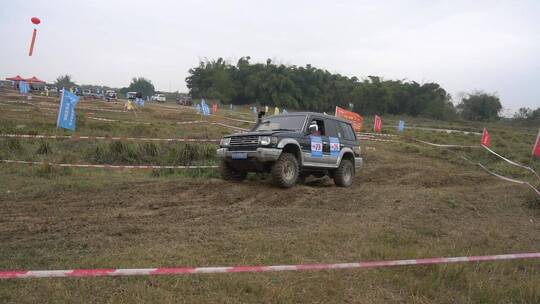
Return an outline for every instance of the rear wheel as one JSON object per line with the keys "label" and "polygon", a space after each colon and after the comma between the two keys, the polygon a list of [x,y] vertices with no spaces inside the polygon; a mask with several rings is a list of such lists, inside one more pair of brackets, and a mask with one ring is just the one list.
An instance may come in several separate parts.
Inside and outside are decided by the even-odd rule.
{"label": "rear wheel", "polygon": [[235,170],[228,162],[224,161],[222,161],[220,165],[220,171],[221,177],[225,180],[237,181],[241,181],[245,180],[247,176],[247,172]]}
{"label": "rear wheel", "polygon": [[298,178],[299,173],[299,169],[298,162],[296,158],[293,154],[289,153],[282,153],[278,160],[274,163],[271,169],[272,182],[276,185],[283,188],[289,188],[293,186],[296,182]]}
{"label": "rear wheel", "polygon": [[334,172],[333,176],[335,184],[340,187],[347,187],[351,186],[354,178],[355,172],[353,164],[350,160],[346,159],[342,159],[338,168]]}

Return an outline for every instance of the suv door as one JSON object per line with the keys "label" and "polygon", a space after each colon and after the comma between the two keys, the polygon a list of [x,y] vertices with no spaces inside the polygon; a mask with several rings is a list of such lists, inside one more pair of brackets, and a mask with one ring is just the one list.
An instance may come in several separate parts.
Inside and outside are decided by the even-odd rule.
{"label": "suv door", "polygon": [[342,146],[343,139],[343,135],[339,126],[340,122],[332,119],[325,119],[326,130],[327,140],[327,148],[328,152],[326,158],[327,158],[326,162],[331,165],[338,166],[338,160]]}
{"label": "suv door", "polygon": [[309,126],[312,121],[316,121],[317,123],[320,134],[309,134],[308,132],[304,133],[307,134],[304,138],[302,146],[302,150],[304,162],[304,166],[326,167],[333,166],[330,154],[330,145],[328,136],[326,135],[327,125],[329,120],[319,116],[310,116],[306,127],[306,131],[309,131]]}

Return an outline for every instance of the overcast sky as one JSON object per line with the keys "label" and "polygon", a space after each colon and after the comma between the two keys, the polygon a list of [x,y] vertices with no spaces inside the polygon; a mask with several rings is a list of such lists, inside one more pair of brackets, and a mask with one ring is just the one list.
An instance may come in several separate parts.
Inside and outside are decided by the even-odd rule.
{"label": "overcast sky", "polygon": [[[159,90],[187,91],[184,80],[190,67],[196,66],[200,59],[222,57],[233,62],[242,56],[251,56],[253,61],[264,62],[268,57],[279,63],[299,65],[309,64],[349,76],[377,75],[389,79],[406,79],[420,82],[437,81],[454,96],[477,89],[499,94],[505,108],[515,110],[521,106],[540,107],[540,1],[299,1],[289,0],[257,1],[204,1],[200,0],[178,1],[120,1],[27,0],[23,1],[3,1],[0,11],[0,78],[20,74],[24,77],[36,76],[52,82],[59,74],[70,74],[78,84],[99,84],[120,87],[127,86],[132,76],[148,77]],[[27,57],[32,28],[31,16],[41,17],[34,56]]]}

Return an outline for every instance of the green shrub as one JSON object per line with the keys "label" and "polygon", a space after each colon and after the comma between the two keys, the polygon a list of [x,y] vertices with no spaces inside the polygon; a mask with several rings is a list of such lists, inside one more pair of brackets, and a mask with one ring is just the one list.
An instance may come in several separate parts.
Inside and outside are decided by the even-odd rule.
{"label": "green shrub", "polygon": [[19,139],[15,138],[3,138],[2,141],[2,145],[3,149],[5,149],[10,152],[20,152],[24,151],[24,148]]}
{"label": "green shrub", "polygon": [[36,152],[36,154],[41,155],[47,155],[52,153],[52,147],[48,141],[46,140],[41,140],[39,144],[39,146]]}
{"label": "green shrub", "polygon": [[137,151],[133,148],[132,144],[130,144],[120,141],[114,141],[109,144],[109,155],[108,159],[113,162],[132,163],[137,162],[139,159]]}

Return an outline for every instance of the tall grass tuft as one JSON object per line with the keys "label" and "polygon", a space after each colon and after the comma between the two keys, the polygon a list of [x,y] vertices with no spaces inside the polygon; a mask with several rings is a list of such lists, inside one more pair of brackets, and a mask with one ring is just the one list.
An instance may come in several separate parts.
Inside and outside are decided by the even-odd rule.
{"label": "tall grass tuft", "polygon": [[169,150],[165,160],[167,163],[171,163],[177,165],[192,165],[198,162],[207,162],[215,159],[215,146],[207,144],[176,144]]}
{"label": "tall grass tuft", "polygon": [[3,138],[2,141],[2,145],[3,149],[5,149],[10,152],[20,152],[24,151],[24,148],[19,139],[15,138]]}
{"label": "tall grass tuft", "polygon": [[132,146],[134,145],[120,141],[115,141],[109,144],[109,157],[110,161],[114,162],[131,163],[137,162],[139,160],[139,156],[136,149]]}
{"label": "tall grass tuft", "polygon": [[139,147],[139,152],[141,155],[143,159],[147,160],[152,159],[159,155],[160,151],[159,146],[154,143],[145,143],[140,146]]}
{"label": "tall grass tuft", "polygon": [[48,140],[41,140],[39,144],[37,151],[36,149],[36,154],[41,155],[47,155],[52,153],[52,147]]}

